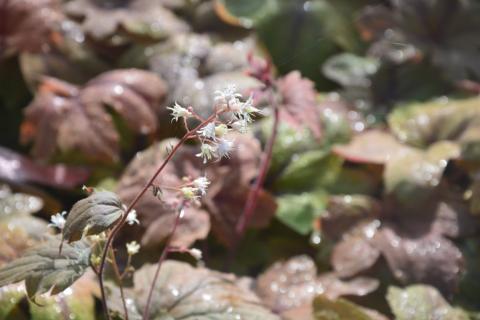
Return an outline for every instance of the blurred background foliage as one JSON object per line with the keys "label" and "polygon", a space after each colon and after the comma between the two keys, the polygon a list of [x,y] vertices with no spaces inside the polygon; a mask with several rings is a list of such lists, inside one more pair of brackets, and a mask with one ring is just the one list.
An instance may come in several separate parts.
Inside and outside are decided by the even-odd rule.
{"label": "blurred background foliage", "polygon": [[[212,169],[212,176],[226,192],[217,191],[189,223],[202,229],[186,229],[187,245],[195,244],[204,250],[206,267],[252,277],[254,291],[271,310],[286,319],[479,319],[479,304],[480,124],[480,2],[473,0],[68,0],[0,0],[0,181],[0,230],[0,265],[20,255],[45,229],[49,214],[68,208],[81,197],[80,186],[86,184],[117,191],[123,199],[129,199],[131,189],[137,187],[171,140],[181,135],[183,130],[171,122],[164,107],[175,102],[194,106],[200,114],[209,114],[215,90],[231,82],[244,94],[259,83],[245,74],[250,52],[272,62],[282,107],[304,115],[304,122],[281,121],[273,151],[273,157],[256,220],[242,242],[235,246],[227,236],[240,215],[249,185],[255,179],[262,148],[271,135],[272,120],[268,115],[259,121],[244,145],[246,152]],[[0,289],[0,319],[58,319],[67,310],[76,319],[94,319],[96,288],[88,278],[85,286],[59,298],[62,309],[41,309],[25,299],[16,286]],[[147,202],[140,218],[146,219],[135,233],[123,235],[121,241],[140,239],[146,251],[137,264],[154,259],[164,238],[154,238],[148,224],[163,225]],[[175,164],[179,175],[191,152],[188,148]],[[80,302],[86,309],[75,312]]]}

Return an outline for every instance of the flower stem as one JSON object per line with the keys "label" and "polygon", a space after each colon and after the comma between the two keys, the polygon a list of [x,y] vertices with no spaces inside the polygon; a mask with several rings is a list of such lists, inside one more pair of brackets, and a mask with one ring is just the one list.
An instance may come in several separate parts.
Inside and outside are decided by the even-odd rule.
{"label": "flower stem", "polygon": [[272,156],[273,148],[276,140],[279,122],[279,110],[277,106],[273,106],[274,114],[274,120],[270,137],[267,143],[266,148],[263,155],[261,165],[258,176],[255,182],[248,195],[246,203],[242,214],[236,226],[237,237],[240,238],[244,235],[248,224],[255,210],[258,198],[269,168]]}
{"label": "flower stem", "polygon": [[118,265],[116,261],[115,253],[113,248],[110,248],[110,253],[112,261],[113,269],[119,283],[119,286],[122,303],[125,315],[125,320],[129,319],[128,315],[128,311],[122,283],[123,278],[119,271]]}
{"label": "flower stem", "polygon": [[143,313],[143,319],[146,320],[148,319],[149,312],[154,289],[158,278],[161,267],[163,263],[167,257],[172,239],[179,223],[180,219],[182,215],[182,211],[184,210],[183,205],[181,205],[176,216],[174,224],[162,252],[157,264],[157,268],[154,275],[153,281],[152,281],[147,300]]}
{"label": "flower stem", "polygon": [[103,276],[108,252],[116,235],[126,222],[129,213],[138,202],[155,180],[182,145],[196,133],[196,131],[200,129],[213,120],[218,115],[215,113],[208,118],[193,129],[187,132],[175,146],[158,168],[139,193],[135,196],[134,200],[130,203],[121,219],[117,223],[108,237],[101,257],[99,269],[99,282],[102,300],[105,316],[107,320],[111,320],[110,314],[108,310],[108,306]]}

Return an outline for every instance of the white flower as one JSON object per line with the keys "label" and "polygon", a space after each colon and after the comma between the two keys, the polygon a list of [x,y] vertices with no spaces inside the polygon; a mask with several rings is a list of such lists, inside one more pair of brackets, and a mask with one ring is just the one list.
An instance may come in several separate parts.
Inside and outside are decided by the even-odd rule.
{"label": "white flower", "polygon": [[257,113],[261,113],[261,110],[253,106],[253,97],[252,95],[243,103],[242,108],[242,112],[245,114],[252,115],[250,114]]}
{"label": "white flower", "polygon": [[237,104],[238,102],[238,98],[242,96],[240,94],[236,92],[236,86],[234,85],[228,85],[222,90],[216,90],[214,93],[214,100],[217,107],[221,109],[227,109]]}
{"label": "white flower", "polygon": [[212,122],[209,123],[199,130],[197,132],[204,138],[215,140],[216,134],[216,128],[214,123]]}
{"label": "white flower", "polygon": [[228,126],[222,123],[222,124],[217,125],[215,128],[215,132],[216,136],[220,138],[227,134],[229,130]]}
{"label": "white flower", "polygon": [[172,107],[167,107],[167,109],[171,110],[171,112],[173,119],[172,121],[178,121],[178,119],[183,117],[186,118],[192,116],[192,113],[187,109],[181,106],[177,103],[174,103],[176,104]]}
{"label": "white flower", "polygon": [[139,220],[137,219],[137,215],[136,210],[132,209],[128,214],[127,218],[126,219],[127,224],[130,225],[139,224]]}
{"label": "white flower", "polygon": [[241,112],[243,104],[238,98],[234,98],[229,100],[227,106],[228,106],[228,110],[234,113],[236,113]]}
{"label": "white flower", "polygon": [[215,154],[215,147],[209,144],[203,143],[200,148],[200,153],[196,154],[196,157],[199,157],[203,158],[203,163],[205,163],[213,158]]}
{"label": "white flower", "polygon": [[261,111],[257,108],[253,106],[253,96],[250,96],[248,100],[242,103],[238,110],[234,111],[234,117],[239,120],[243,120],[247,122],[248,123],[252,122],[252,115],[255,113],[261,113]]}
{"label": "white flower", "polygon": [[206,176],[205,176],[197,178],[193,182],[193,186],[198,189],[201,194],[204,195],[205,195],[209,185],[211,183]]}
{"label": "white flower", "polygon": [[130,256],[138,253],[140,249],[140,244],[139,244],[135,241],[133,241],[126,244],[127,252]]}
{"label": "white flower", "polygon": [[202,251],[198,249],[194,248],[188,250],[189,254],[197,260],[201,260],[202,258]]}
{"label": "white flower", "polygon": [[234,122],[230,124],[232,128],[240,133],[247,133],[248,131],[248,123],[246,120],[242,119],[240,120],[234,121]]}
{"label": "white flower", "polygon": [[232,151],[233,147],[233,141],[225,139],[220,139],[217,145],[216,152],[217,157],[219,158],[226,157],[228,158],[231,151]]}
{"label": "white flower", "polygon": [[97,235],[93,235],[89,236],[89,238],[92,242],[97,243],[101,241],[105,241],[106,240],[106,236],[105,232],[103,232]]}
{"label": "white flower", "polygon": [[200,197],[199,196],[198,194],[200,190],[198,188],[186,186],[187,187],[182,187],[180,190],[185,200],[196,200]]}
{"label": "white flower", "polygon": [[47,225],[50,227],[55,227],[62,230],[64,227],[66,221],[65,216],[67,213],[66,211],[62,211],[62,212],[51,216],[50,220],[51,222],[51,223]]}

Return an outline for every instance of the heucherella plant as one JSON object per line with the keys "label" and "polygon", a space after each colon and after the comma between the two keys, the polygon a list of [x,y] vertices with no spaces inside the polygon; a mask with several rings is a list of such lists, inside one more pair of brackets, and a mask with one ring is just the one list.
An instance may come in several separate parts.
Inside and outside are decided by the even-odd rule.
{"label": "heucherella plant", "polygon": [[[235,141],[228,138],[228,133],[234,131],[245,133],[255,116],[261,112],[253,104],[253,96],[243,99],[241,94],[237,92],[235,86],[231,85],[215,92],[213,111],[209,117],[203,118],[190,106],[183,106],[177,103],[167,109],[171,111],[172,121],[183,122],[186,131],[183,137],[174,146],[169,149],[165,158],[131,203],[127,205],[123,204],[115,193],[83,186],[88,196],[74,204],[69,212],[63,212],[52,215],[49,226],[61,232],[61,238],[55,237],[28,252],[25,256],[12,262],[0,269],[0,287],[8,284],[25,280],[28,295],[32,298],[49,291],[54,294],[60,292],[69,286],[84,273],[89,266],[98,276],[106,319],[110,319],[103,273],[108,263],[112,266],[120,290],[125,316],[128,320],[127,304],[121,281],[134,270],[131,259],[142,250],[140,244],[135,241],[128,242],[124,248],[128,260],[123,270],[119,268],[112,245],[117,234],[125,225],[133,226],[141,222],[134,207],[150,188],[160,202],[165,189],[176,201],[169,200],[169,206],[172,202],[176,213],[174,223],[160,256],[143,313],[143,318],[148,319],[153,290],[162,264],[170,252],[185,253],[198,260],[202,259],[202,252],[195,248],[179,248],[171,245],[171,241],[185,212],[185,208],[200,205],[200,201],[207,193],[211,182],[206,175],[194,177],[184,177],[180,185],[155,185],[154,182],[182,145],[189,140],[196,140],[199,144],[199,152],[195,155],[205,163],[228,157],[235,147]],[[14,272],[21,265],[22,273]]]}

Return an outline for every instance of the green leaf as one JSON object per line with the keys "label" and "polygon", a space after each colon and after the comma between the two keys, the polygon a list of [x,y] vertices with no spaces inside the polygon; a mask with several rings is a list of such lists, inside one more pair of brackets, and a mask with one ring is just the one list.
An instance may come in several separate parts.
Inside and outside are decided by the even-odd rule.
{"label": "green leaf", "polygon": [[[280,122],[278,127],[276,140],[273,148],[271,165],[269,171],[274,174],[279,172],[283,168],[288,165],[291,160],[297,153],[301,153],[314,147],[318,147],[318,143],[314,138],[310,130],[306,129],[300,130],[296,129],[284,122]],[[273,120],[266,118],[262,123],[261,132],[263,141],[266,141],[270,137]]]}
{"label": "green leaf", "polygon": [[70,242],[80,240],[85,232],[86,235],[98,234],[106,230],[117,222],[117,220],[125,213],[121,202],[115,193],[107,191],[94,191],[90,196],[75,203],[67,217],[63,231],[63,238]]}
{"label": "green leaf", "polygon": [[12,193],[8,187],[0,184],[0,267],[23,254],[27,249],[36,244],[50,234],[52,230],[48,228],[47,223],[42,219],[30,215],[43,207],[44,201],[40,198],[31,195],[20,193]]}
{"label": "green leaf", "polygon": [[347,300],[340,298],[336,300],[331,300],[324,296],[319,296],[315,298],[313,303],[314,307],[314,319],[317,320],[372,320],[360,307],[353,303]]}
{"label": "green leaf", "polygon": [[388,121],[393,134],[403,141],[414,146],[424,148],[437,141],[446,140],[459,142],[464,150],[464,153],[480,140],[480,98],[476,97],[462,100],[450,100],[446,99],[424,103],[417,103],[395,109],[389,116]]}
{"label": "green leaf", "polygon": [[44,293],[52,289],[50,294],[56,294],[61,292],[68,287],[81,276],[89,265],[90,248],[85,242],[79,242],[73,245],[65,245],[61,254],[59,254],[59,249],[60,241],[54,237],[48,241],[30,250],[24,255],[1,268],[0,271],[0,287],[10,284],[25,280],[27,294],[31,298]]}
{"label": "green leaf", "polygon": [[321,150],[312,150],[294,156],[288,166],[283,171],[281,175],[276,181],[274,186],[276,190],[287,191],[307,190],[316,187],[323,187],[335,181],[337,176],[340,171],[341,167],[343,161],[338,157]]}
{"label": "green leaf", "polygon": [[[46,76],[54,77],[77,84],[85,83],[93,77],[102,72],[108,70],[109,65],[98,56],[92,48],[76,41],[72,38],[72,34],[83,36],[82,31],[73,29],[71,31],[62,34],[63,39],[62,44],[53,49],[46,52],[36,53],[23,53],[19,56],[19,60],[22,71],[26,81],[30,88],[36,88],[43,75]],[[79,27],[71,24],[75,29]]]}
{"label": "green leaf", "polygon": [[[472,78],[478,79],[480,72],[477,59],[479,44],[478,33],[480,29],[480,25],[477,18],[480,11],[480,7],[477,1],[440,1],[420,0],[416,1],[397,1],[382,5],[367,7],[362,15],[357,19],[357,23],[365,35],[376,40],[369,52],[386,59],[398,62],[420,58],[442,69],[440,75],[447,75],[454,81]],[[442,45],[437,45],[440,40]]]}
{"label": "green leaf", "polygon": [[480,278],[480,256],[480,242],[478,238],[470,238],[464,241],[460,247],[464,260],[465,270],[462,274],[455,297],[455,301],[464,306],[478,311],[479,302],[478,298],[480,295],[480,282],[476,280]]}
{"label": "green leaf", "polygon": [[389,133],[382,130],[376,130],[374,129],[366,131],[354,136],[348,144],[343,144],[334,146],[333,151],[341,157],[351,162],[357,163],[376,164],[382,165],[387,163],[389,159],[394,158],[405,152],[406,147],[400,143],[397,139]]}
{"label": "green leaf", "polygon": [[256,30],[260,39],[266,47],[281,74],[285,74],[293,70],[299,70],[304,76],[309,78],[316,83],[319,88],[330,88],[331,84],[321,73],[320,66],[331,56],[339,52],[339,46],[357,48],[354,29],[351,24],[345,23],[344,18],[334,7],[325,1],[312,1],[305,6],[303,2],[291,1],[283,1],[281,8],[274,14],[256,24]]}
{"label": "green leaf", "polygon": [[373,195],[380,187],[382,181],[381,172],[372,170],[368,167],[362,166],[343,166],[335,182],[327,187],[328,193],[339,194],[364,194]]}
{"label": "green leaf", "polygon": [[[343,98],[361,107],[362,110],[369,110],[375,112],[370,117],[374,115],[378,117],[375,121],[379,121],[385,116],[387,111],[398,104],[413,101],[424,101],[447,94],[453,91],[452,85],[439,75],[440,70],[424,62],[412,64],[404,63],[399,65],[382,61],[375,72],[370,74],[366,73],[363,77],[352,75],[353,79],[343,78],[343,89],[341,92]],[[331,78],[333,70],[325,72],[325,67],[324,72],[327,77]],[[338,82],[340,74],[336,74]]]}
{"label": "green leaf", "polygon": [[279,4],[278,0],[251,1],[247,0],[242,1],[234,0],[217,0],[216,7],[217,14],[224,20],[232,24],[240,25],[246,28],[250,28],[261,21],[276,13],[279,9]]}
{"label": "green leaf", "polygon": [[461,152],[459,144],[449,141],[440,141],[431,145],[428,150],[417,149],[401,143],[390,134],[379,130],[370,130],[354,137],[349,144],[334,147],[334,153],[352,162],[359,163],[386,165],[383,174],[386,192],[395,194],[399,200],[405,203],[412,200],[426,200],[439,184],[449,160],[458,158]]}
{"label": "green leaf", "polygon": [[24,284],[20,283],[3,287],[0,291],[0,319],[5,320],[63,320],[67,319],[76,320],[95,320],[95,301],[94,296],[98,291],[97,283],[93,276],[93,273],[82,276],[71,288],[53,297],[44,295],[36,297],[36,301],[26,301],[25,288]]}
{"label": "green leaf", "polygon": [[408,149],[404,149],[402,153],[399,153],[388,161],[384,173],[385,188],[387,193],[394,193],[401,202],[406,203],[413,200],[418,201],[426,200],[432,192],[439,184],[449,160],[458,157],[460,152],[458,145],[447,141],[443,141],[432,145],[426,152],[421,150],[412,148]]}
{"label": "green leaf", "polygon": [[15,147],[18,145],[20,126],[21,120],[23,116],[22,111],[22,107],[27,104],[31,97],[23,77],[20,69],[18,56],[14,56],[4,59],[0,59],[0,69],[2,70],[0,73],[0,105],[2,109],[2,116],[0,119],[0,130],[2,134],[0,137],[0,145],[4,147]]}
{"label": "green leaf", "polygon": [[313,193],[308,193],[285,195],[277,198],[278,208],[276,214],[277,218],[285,224],[297,232],[304,235],[308,234],[312,229],[314,220],[320,216],[326,207],[327,195],[322,192],[311,192]]}
{"label": "green leaf", "polygon": [[316,82],[320,87],[329,88],[332,84],[321,74],[320,67],[331,55],[338,53],[340,47],[350,51],[359,51],[362,46],[357,32],[351,21],[354,10],[346,10],[324,0],[308,1],[309,2],[269,0],[265,1],[249,0],[238,1],[228,0],[218,0],[217,11],[223,20],[236,25],[254,27],[260,39],[266,47],[272,57],[274,63],[282,75],[294,70],[298,70],[305,76]]}
{"label": "green leaf", "polygon": [[[119,287],[115,284],[111,282],[106,282],[106,290],[108,297],[108,301],[109,313],[113,319],[125,319],[125,312],[121,293]],[[142,320],[141,312],[134,303],[127,303],[127,307],[128,319],[133,320]],[[134,296],[133,289],[124,287],[123,291],[126,301],[134,301]]]}
{"label": "green leaf", "polygon": [[[154,289],[149,319],[164,320],[174,320],[178,319],[189,320],[230,319],[269,320],[279,320],[280,318],[264,307],[258,297],[245,286],[237,285],[237,280],[234,276],[217,272],[202,268],[194,268],[185,263],[173,261],[167,261],[162,264],[160,273]],[[149,289],[157,267],[156,265],[146,265],[136,272],[134,276],[134,283],[136,303],[140,310],[144,309]]]}
{"label": "green leaf", "polygon": [[433,319],[438,320],[470,320],[467,314],[461,310],[451,307],[438,291],[433,287],[425,285],[413,285],[403,289],[396,287],[389,287],[387,294],[387,300],[395,316],[395,320],[429,320]]}
{"label": "green leaf", "polygon": [[375,59],[371,58],[358,56],[350,53],[343,53],[334,56],[327,60],[325,64],[322,67],[323,73],[330,79],[345,87],[369,87],[371,84],[370,77],[375,74],[379,67],[379,61]]}
{"label": "green leaf", "polygon": [[17,319],[26,319],[26,317],[20,318],[18,313],[20,312],[18,309],[18,304],[24,296],[23,292],[24,290],[24,286],[20,284],[10,285],[1,288],[0,293],[0,319],[15,319],[11,316],[13,316]]}

